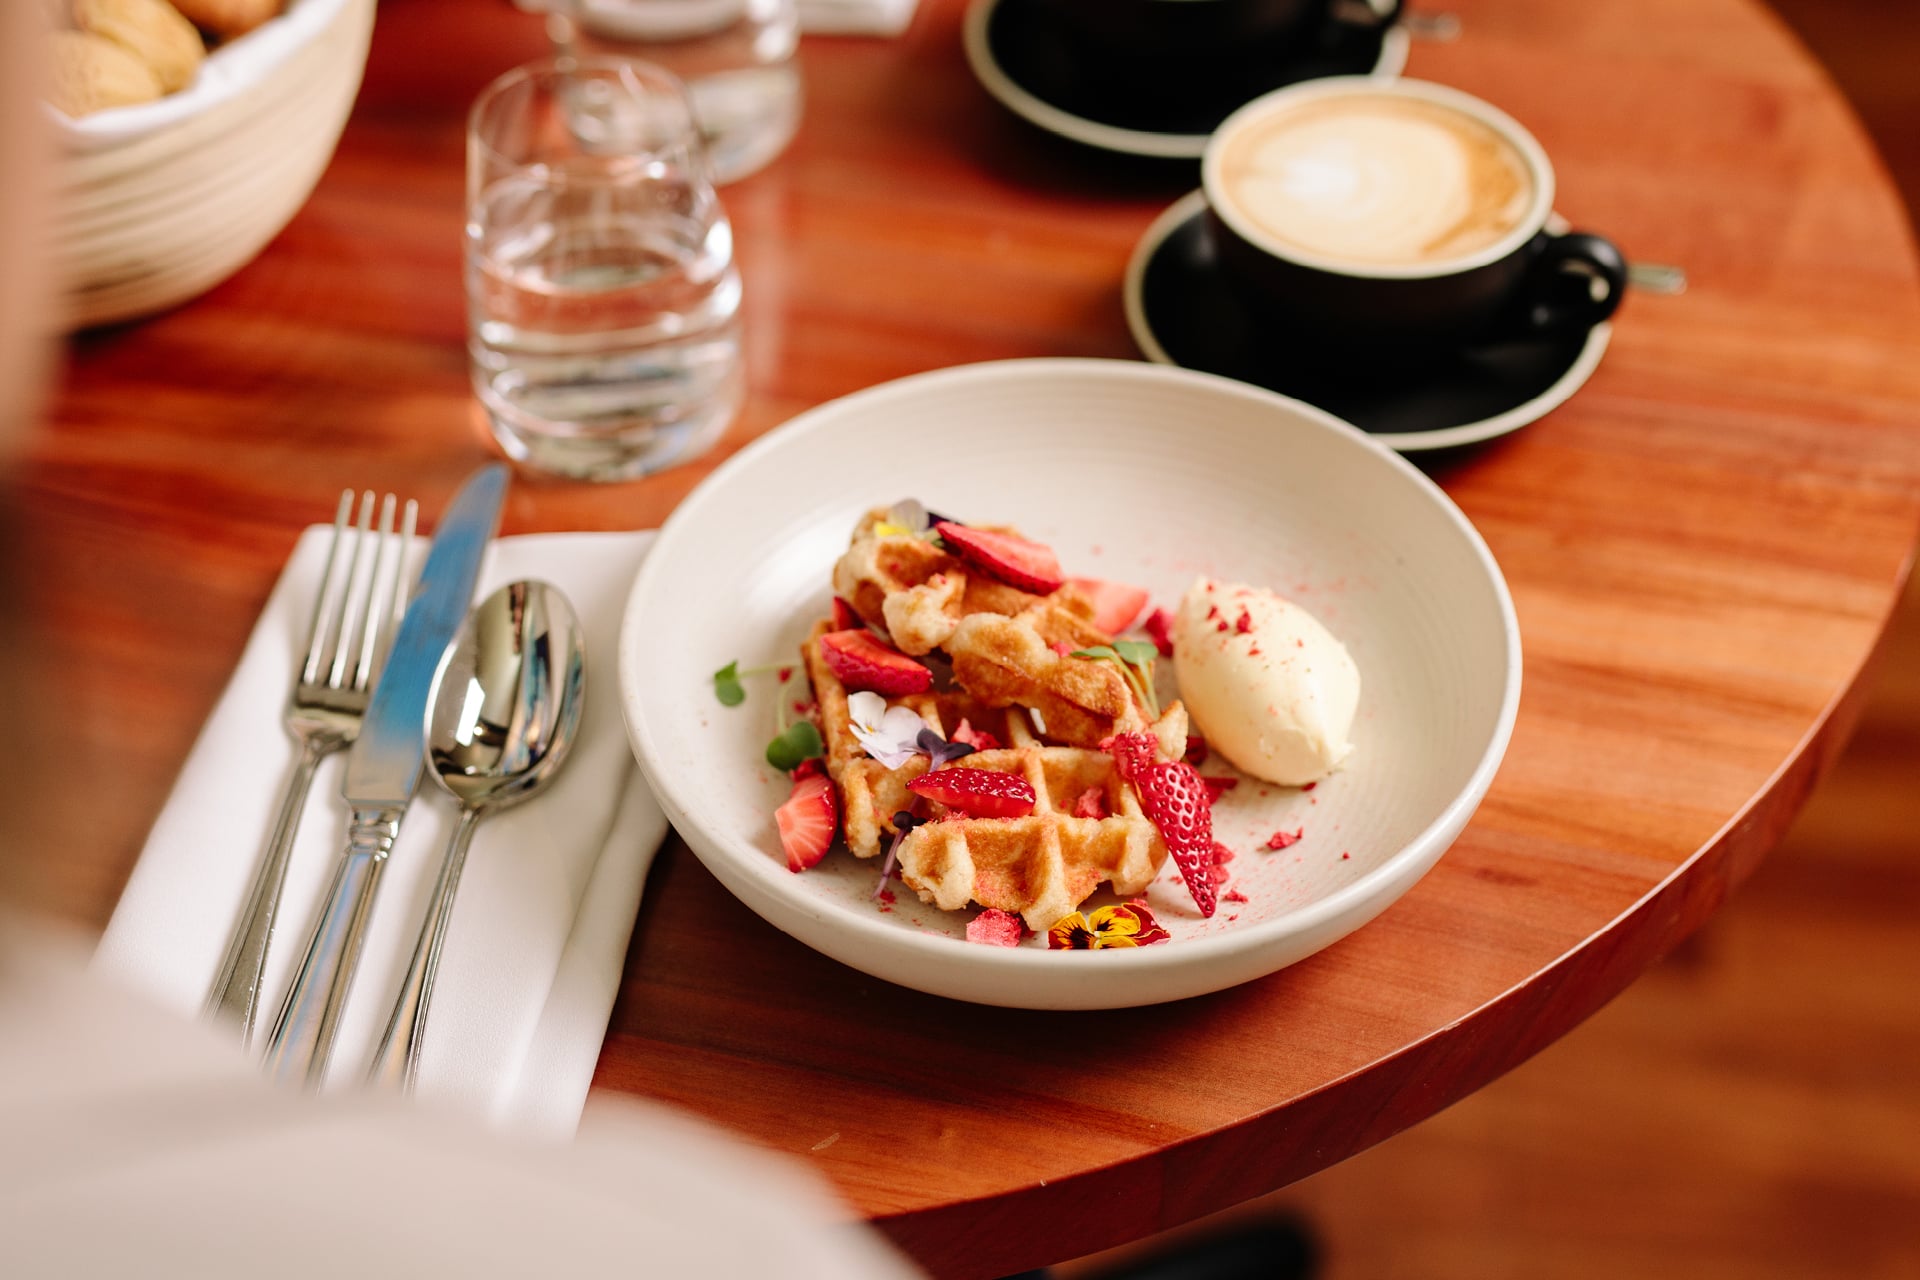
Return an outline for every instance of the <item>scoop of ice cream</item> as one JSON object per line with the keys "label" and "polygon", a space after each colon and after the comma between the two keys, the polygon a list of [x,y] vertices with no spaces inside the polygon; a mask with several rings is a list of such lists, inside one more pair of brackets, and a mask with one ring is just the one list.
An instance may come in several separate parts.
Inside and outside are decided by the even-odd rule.
{"label": "scoop of ice cream", "polygon": [[1359,697],[1359,673],[1348,651],[1315,617],[1299,606],[1265,589],[1201,579],[1189,589],[1179,607],[1173,636],[1175,668],[1181,695],[1196,728],[1210,745],[1244,773],[1281,785],[1302,785],[1325,776],[1344,761],[1351,751],[1349,736]]}

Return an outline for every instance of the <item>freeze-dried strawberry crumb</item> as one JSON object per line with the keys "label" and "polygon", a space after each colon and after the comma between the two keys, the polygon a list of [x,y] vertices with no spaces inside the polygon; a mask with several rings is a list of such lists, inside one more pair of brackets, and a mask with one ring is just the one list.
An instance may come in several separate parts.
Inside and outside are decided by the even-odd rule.
{"label": "freeze-dried strawberry crumb", "polygon": [[777,679],[779,683],[785,683],[789,681],[793,674],[793,668],[789,666],[780,668],[777,672]]}
{"label": "freeze-dried strawberry crumb", "polygon": [[966,926],[966,938],[971,942],[1006,947],[1015,947],[1020,943],[1025,927],[1019,917],[998,908],[986,908]]}
{"label": "freeze-dried strawberry crumb", "polygon": [[813,703],[806,701],[795,701],[792,705],[794,714],[804,717],[809,717],[816,711]]}
{"label": "freeze-dried strawberry crumb", "polygon": [[1223,843],[1217,841],[1212,844],[1213,861],[1216,866],[1221,866],[1234,860],[1236,856],[1233,850]]}
{"label": "freeze-dried strawberry crumb", "polygon": [[896,896],[893,890],[882,888],[877,895],[878,900],[890,907],[896,902]]}
{"label": "freeze-dried strawberry crumb", "polygon": [[1216,804],[1222,795],[1236,787],[1239,782],[1239,778],[1207,776],[1201,775],[1200,780],[1207,791],[1210,805]]}
{"label": "freeze-dried strawberry crumb", "polygon": [[1249,648],[1248,652],[1248,656],[1261,656],[1262,652],[1257,644]]}
{"label": "freeze-dried strawberry crumb", "polygon": [[1173,655],[1173,643],[1171,635],[1171,620],[1163,608],[1155,608],[1148,616],[1142,625],[1162,657],[1169,657]]}
{"label": "freeze-dried strawberry crumb", "polygon": [[973,729],[968,720],[963,718],[950,736],[950,741],[972,746],[976,751],[983,751],[999,749],[1001,745],[997,738],[988,732]]}
{"label": "freeze-dried strawberry crumb", "polygon": [[1104,789],[1099,786],[1091,786],[1082,792],[1075,801],[1072,812],[1074,817],[1081,818],[1103,819],[1110,816]]}
{"label": "freeze-dried strawberry crumb", "polygon": [[1216,631],[1224,633],[1229,631],[1229,627],[1225,619],[1216,623]]}
{"label": "freeze-dried strawberry crumb", "polygon": [[1196,767],[1205,763],[1209,755],[1209,748],[1204,738],[1191,734],[1187,737],[1185,757],[1186,761]]}
{"label": "freeze-dried strawberry crumb", "polygon": [[1303,827],[1290,832],[1282,830],[1274,832],[1265,843],[1265,847],[1272,850],[1278,850],[1287,848],[1302,838],[1303,834]]}
{"label": "freeze-dried strawberry crumb", "polygon": [[1303,792],[1312,792],[1318,785],[1317,780],[1302,785],[1300,789]]}
{"label": "freeze-dried strawberry crumb", "polygon": [[1251,900],[1245,894],[1235,888],[1222,893],[1222,900],[1227,902],[1240,903],[1245,903]]}
{"label": "freeze-dried strawberry crumb", "polygon": [[1343,851],[1341,855],[1341,860],[1350,860],[1350,853]]}
{"label": "freeze-dried strawberry crumb", "polygon": [[1206,620],[1213,621],[1219,619],[1219,611],[1217,603],[1209,606],[1206,616]]}
{"label": "freeze-dried strawberry crumb", "polygon": [[1234,628],[1237,633],[1245,634],[1252,630],[1252,623],[1249,612],[1243,608],[1235,622]]}

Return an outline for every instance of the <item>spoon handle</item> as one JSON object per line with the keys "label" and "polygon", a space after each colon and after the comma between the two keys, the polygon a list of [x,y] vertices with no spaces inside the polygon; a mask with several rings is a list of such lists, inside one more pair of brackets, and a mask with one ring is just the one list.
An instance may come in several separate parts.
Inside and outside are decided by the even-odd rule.
{"label": "spoon handle", "polygon": [[480,817],[479,808],[463,807],[459,823],[449,844],[409,967],[386,1029],[369,1069],[369,1081],[411,1093],[416,1083],[427,1015],[454,898],[472,837]]}

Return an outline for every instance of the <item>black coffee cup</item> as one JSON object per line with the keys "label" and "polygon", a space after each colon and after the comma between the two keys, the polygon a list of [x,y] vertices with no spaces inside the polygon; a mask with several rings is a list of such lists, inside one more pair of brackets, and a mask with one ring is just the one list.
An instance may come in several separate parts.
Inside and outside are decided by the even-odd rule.
{"label": "black coffee cup", "polygon": [[1356,25],[1386,27],[1398,18],[1403,0],[1034,0],[1039,7],[1054,14],[1061,23],[1092,46],[1110,54],[1186,57],[1211,53],[1237,53],[1251,46],[1266,49],[1305,39],[1329,20]]}
{"label": "black coffee cup", "polygon": [[[1619,249],[1599,235],[1562,231],[1553,215],[1554,173],[1544,150],[1523,127],[1490,104],[1442,85],[1367,77],[1334,77],[1283,88],[1246,104],[1223,123],[1210,139],[1201,167],[1211,227],[1223,274],[1237,295],[1264,320],[1316,355],[1335,364],[1365,366],[1384,358],[1409,361],[1469,344],[1588,329],[1611,316],[1626,284],[1626,267]],[[1397,237],[1440,227],[1459,204],[1464,248],[1397,255]],[[1371,193],[1373,209],[1404,212],[1400,226],[1382,226],[1378,242],[1363,217],[1340,218],[1340,199],[1358,208]],[[1471,190],[1478,164],[1501,183],[1504,200],[1483,215]],[[1298,227],[1276,229],[1285,220],[1317,220],[1317,232]],[[1333,190],[1324,209],[1310,202]],[[1430,170],[1448,180],[1425,182]]]}

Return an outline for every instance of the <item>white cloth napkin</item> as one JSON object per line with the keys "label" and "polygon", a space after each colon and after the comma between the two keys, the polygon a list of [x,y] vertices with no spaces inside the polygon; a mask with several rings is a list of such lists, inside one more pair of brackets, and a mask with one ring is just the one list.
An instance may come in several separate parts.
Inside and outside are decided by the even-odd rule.
{"label": "white cloth napkin", "polygon": [[802,30],[810,34],[897,36],[905,30],[914,16],[918,0],[799,0],[799,12]]}
{"label": "white cloth napkin", "polygon": [[[579,615],[588,651],[581,735],[568,762],[541,796],[482,821],[470,849],[438,975],[417,1086],[422,1101],[454,1105],[516,1131],[564,1137],[575,1131],[604,1035],[645,877],[668,825],[630,756],[615,683],[617,637],[624,601],[652,533],[537,535],[499,539],[490,550],[474,599],[512,580],[537,577],[561,588]],[[198,1015],[251,880],[294,748],[279,718],[298,661],[332,529],[318,526],[303,534],[151,834],[99,947],[96,963],[184,1013]],[[383,1030],[412,950],[457,809],[429,772],[422,780],[376,899],[365,951],[333,1056],[329,1088],[358,1083]],[[324,761],[308,801],[293,854],[268,967],[265,1010],[256,1042],[262,1044],[316,916],[346,831],[340,791],[344,753]]]}
{"label": "white cloth napkin", "polygon": [[[796,0],[801,31],[811,34],[896,36],[908,28],[919,0]],[[616,0],[583,0],[602,22],[617,21],[618,11],[625,7]],[[523,11],[542,12],[565,10],[570,0],[514,0]],[[651,12],[647,15],[649,22],[657,22],[661,14]]]}

